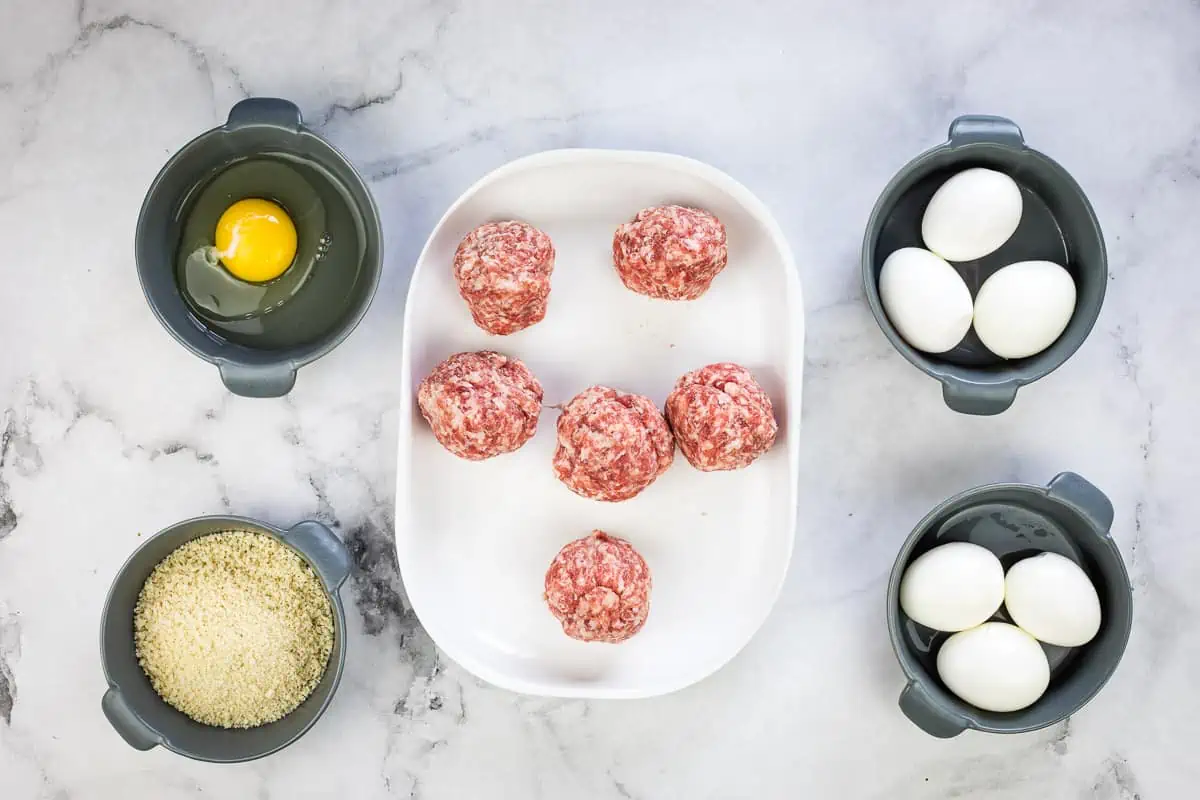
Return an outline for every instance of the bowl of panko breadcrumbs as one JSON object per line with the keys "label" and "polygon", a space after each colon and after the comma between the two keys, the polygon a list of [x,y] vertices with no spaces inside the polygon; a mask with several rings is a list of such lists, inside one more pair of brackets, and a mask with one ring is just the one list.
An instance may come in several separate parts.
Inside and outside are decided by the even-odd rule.
{"label": "bowl of panko breadcrumbs", "polygon": [[180,522],[147,539],[122,567],[111,587],[102,617],[101,660],[109,686],[101,706],[110,723],[131,746],[144,750],[158,745],[194,759],[215,762],[239,762],[259,758],[283,748],[304,734],[324,712],[340,680],[346,650],[344,609],[337,592],[352,568],[348,551],[335,534],[319,523],[307,520],[284,531],[251,519],[212,515]]}

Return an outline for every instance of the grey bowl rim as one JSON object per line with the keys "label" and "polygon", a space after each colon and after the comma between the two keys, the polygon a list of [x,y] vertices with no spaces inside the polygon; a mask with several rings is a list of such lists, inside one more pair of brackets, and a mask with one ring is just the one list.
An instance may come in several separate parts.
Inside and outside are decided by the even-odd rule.
{"label": "grey bowl rim", "polygon": [[[378,263],[372,267],[365,301],[352,317],[311,345],[274,350],[258,350],[264,353],[278,353],[280,363],[285,361],[295,370],[322,358],[338,346],[356,329],[371,307],[381,281],[385,257],[385,244],[382,223],[377,203],[369,185],[346,155],[325,138],[304,124],[302,118],[296,130],[287,130],[273,123],[258,123],[259,126],[273,128],[293,136],[309,137],[327,149],[330,155],[346,168],[350,177],[358,183],[367,201],[364,218],[366,236],[375,240],[378,252]],[[134,234],[134,260],[143,297],[162,327],[181,345],[194,355],[211,364],[219,366],[224,357],[215,357],[192,346],[176,329],[149,294],[142,272],[149,269],[137,256],[147,214],[151,205],[150,200],[171,171],[188,151],[206,139],[232,134],[227,121],[195,136],[173,153],[160,169],[146,191],[140,206]]]}
{"label": "grey bowl rim", "polygon": [[[341,633],[333,679],[327,694],[311,721],[290,738],[271,749],[264,752],[234,759],[215,759],[197,755],[175,746],[158,731],[141,719],[141,723],[160,737],[159,743],[164,749],[198,762],[222,764],[246,763],[272,755],[291,745],[311,730],[324,715],[337,692],[344,672],[347,648],[347,633],[344,606],[337,590],[330,592],[320,577],[320,572],[307,556],[289,543],[283,535],[285,531],[275,526],[253,518],[236,515],[201,515],[181,520],[161,529],[147,538],[130,553],[116,573],[108,591],[100,616],[100,663],[108,688],[121,692],[121,688],[110,676],[104,632],[113,596],[135,557],[155,539],[185,525],[201,522],[226,521],[236,524],[244,524],[267,531],[275,538],[300,556],[318,577],[333,608],[335,630]],[[331,661],[335,658],[331,652]]]}
{"label": "grey bowl rim", "polygon": [[[1019,734],[1045,729],[1070,717],[1088,705],[1108,683],[1124,658],[1132,630],[1132,612],[1122,631],[1120,652],[1091,691],[1073,708],[1052,721],[1042,724],[999,727],[980,722],[975,711],[968,705],[949,694],[935,680],[932,685],[922,676],[914,675],[905,660],[907,652],[900,638],[898,623],[902,614],[899,607],[899,584],[910,555],[916,544],[929,531],[932,524],[948,508],[966,499],[980,497],[997,491],[1018,490],[1049,496],[1049,486],[1020,482],[997,482],[968,488],[937,504],[913,527],[898,552],[889,575],[886,597],[886,616],[890,639],[894,656],[909,683],[916,682],[926,689],[935,691],[940,701],[944,697],[952,702],[963,704],[964,710],[954,710],[965,721],[967,729],[994,734]],[[1124,588],[1133,602],[1133,589],[1125,562],[1109,532],[1103,534],[1114,553]]]}
{"label": "grey bowl rim", "polygon": [[[865,296],[875,321],[890,343],[910,363],[921,371],[943,383],[968,377],[972,383],[991,386],[1010,386],[1017,388],[1028,385],[1052,373],[1068,361],[1090,336],[1102,310],[1107,291],[1109,262],[1106,244],[1098,217],[1088,195],[1070,172],[1057,161],[1036,148],[1031,147],[1022,139],[1019,146],[997,140],[971,141],[956,144],[949,139],[918,154],[895,172],[875,201],[864,232],[860,268]],[[968,153],[981,148],[1001,148],[1015,151],[1023,157],[1042,161],[1050,168],[1058,172],[1080,199],[1098,243],[1105,275],[1100,284],[1100,295],[1082,336],[1055,361],[1044,358],[1045,351],[1021,360],[1025,363],[1013,375],[998,377],[981,368],[958,365],[936,359],[938,354],[923,354],[904,341],[883,309],[874,268],[874,243],[877,238],[886,200],[891,201],[899,186],[913,172],[945,151],[952,150]]]}

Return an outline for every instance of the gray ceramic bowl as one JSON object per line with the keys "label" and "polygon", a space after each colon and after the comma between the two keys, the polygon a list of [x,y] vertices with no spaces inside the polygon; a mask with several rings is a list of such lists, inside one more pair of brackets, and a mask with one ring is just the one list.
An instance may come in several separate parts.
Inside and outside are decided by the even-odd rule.
{"label": "gray ceramic bowl", "polygon": [[[286,394],[294,386],[297,368],[328,353],[351,333],[368,309],[379,280],[382,264],[382,233],[378,212],[368,187],[344,155],[303,125],[299,109],[289,101],[272,98],[251,98],[234,105],[224,125],[199,135],[173,156],[156,177],[143,202],[134,239],[139,278],[150,307],[164,327],[188,350],[218,367],[224,384],[235,394],[256,397],[276,397]],[[362,240],[357,274],[336,314],[313,330],[306,329],[323,299],[323,287],[301,289],[312,299],[284,306],[294,325],[281,325],[283,331],[295,327],[296,339],[264,349],[229,340],[193,313],[179,290],[175,266],[187,203],[199,188],[230,165],[264,153],[282,154],[316,165],[337,184],[337,194],[348,197],[343,208],[361,229]]]}
{"label": "gray ceramic bowl", "polygon": [[[269,755],[295,741],[315,723],[331,701],[341,677],[346,653],[345,616],[338,590],[351,570],[351,559],[343,543],[328,528],[314,521],[302,522],[285,531],[254,520],[232,516],[207,516],[180,522],[151,537],[135,551],[119,571],[104,606],[101,625],[101,662],[109,687],[102,700],[102,711],[115,729],[134,749],[147,750],[159,745],[195,760],[228,763],[246,761]],[[133,642],[133,617],[136,600],[147,577],[161,560],[181,545],[203,535],[230,529],[255,531],[275,537],[297,551],[315,571],[325,587],[334,615],[334,645],[326,671],[311,695],[290,714],[276,722],[250,729],[225,729],[197,723],[171,707],[157,695],[137,661]]]}
{"label": "gray ceramic bowl", "polygon": [[[1045,487],[1021,484],[999,484],[974,488],[945,501],[922,519],[907,539],[894,564],[888,585],[887,620],[893,649],[909,682],[900,697],[900,708],[908,718],[930,735],[947,739],[969,728],[992,733],[1018,733],[1040,729],[1065,719],[1090,701],[1113,674],[1124,652],[1132,625],[1132,590],[1124,563],[1109,533],[1114,513],[1110,502],[1100,490],[1075,473],[1061,473]],[[1006,570],[1017,561],[1049,550],[1071,559],[1082,567],[1097,589],[1102,609],[1102,625],[1096,637],[1083,647],[1067,648],[1044,645],[1051,667],[1051,682],[1045,694],[1033,705],[1017,712],[999,713],[980,710],[958,699],[941,683],[936,670],[936,651],[949,635],[918,625],[904,615],[898,603],[901,578],[912,560],[934,547],[952,541],[970,541],[996,552]],[[1009,621],[1002,610],[994,619]]]}
{"label": "gray ceramic bowl", "polygon": [[[948,141],[922,154],[905,166],[888,184],[873,209],[865,233],[862,258],[862,277],[867,300],[884,334],[906,359],[942,384],[945,403],[956,412],[984,415],[997,414],[1011,406],[1018,388],[1047,375],[1067,360],[1085,340],[1100,313],[1108,278],[1105,245],[1095,212],[1078,184],[1057,162],[1025,145],[1021,131],[1013,121],[993,116],[961,116],[951,123]],[[953,262],[974,296],[983,282],[1000,268],[1021,260],[1048,260],[1062,265],[1071,273],[1077,288],[1077,307],[1064,333],[1046,350],[1028,358],[1006,361],[988,352],[972,329],[962,343],[947,353],[932,355],[918,351],[905,342],[886,315],[878,291],[878,277],[885,258],[901,247],[924,247],[920,232],[923,213],[934,192],[953,174],[970,167],[986,167],[1006,173],[1020,185],[1024,202],[1021,223],[1011,239],[995,252],[972,262]]]}

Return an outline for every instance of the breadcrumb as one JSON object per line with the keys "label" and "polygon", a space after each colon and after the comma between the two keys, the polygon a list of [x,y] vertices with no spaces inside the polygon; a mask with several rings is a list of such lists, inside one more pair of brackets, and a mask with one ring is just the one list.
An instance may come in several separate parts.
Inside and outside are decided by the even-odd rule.
{"label": "breadcrumb", "polygon": [[248,531],[224,531],[199,537],[177,548],[156,566],[141,590],[134,612],[135,649],[140,664],[162,700],[199,723],[226,728],[249,728],[273,722],[290,713],[309,696],[325,672],[333,646],[333,619],[330,604],[320,580],[299,554],[270,535]]}

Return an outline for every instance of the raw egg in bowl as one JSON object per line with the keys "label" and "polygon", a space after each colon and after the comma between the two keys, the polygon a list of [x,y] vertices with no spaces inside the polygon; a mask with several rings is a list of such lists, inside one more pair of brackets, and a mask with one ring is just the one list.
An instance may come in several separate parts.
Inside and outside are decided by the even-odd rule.
{"label": "raw egg in bowl", "polygon": [[367,186],[346,157],[304,124],[297,106],[278,98],[250,98],[234,105],[225,123],[196,137],[173,156],[157,175],[143,202],[135,240],[138,275],[151,310],[172,336],[196,355],[216,365],[227,388],[240,396],[275,397],[291,391],[299,367],[326,354],[352,332],[367,311],[382,270],[382,232],[377,208]]}
{"label": "raw egg in bowl", "polygon": [[244,281],[258,283],[270,281],[282,275],[291,265],[296,255],[297,239],[295,226],[285,210],[272,201],[256,198],[248,198],[234,203],[222,215],[218,221],[215,233],[215,255],[231,274]]}
{"label": "raw egg in bowl", "polygon": [[265,153],[230,166],[199,189],[187,210],[177,260],[178,284],[192,312],[229,337],[252,344],[272,335],[272,320],[267,318],[300,293],[328,254],[333,240],[325,201],[305,166],[274,153]]}

